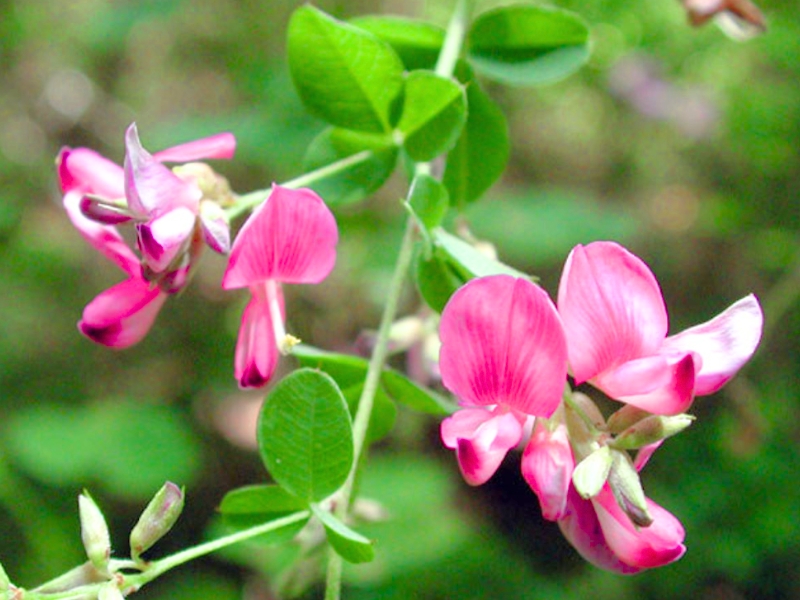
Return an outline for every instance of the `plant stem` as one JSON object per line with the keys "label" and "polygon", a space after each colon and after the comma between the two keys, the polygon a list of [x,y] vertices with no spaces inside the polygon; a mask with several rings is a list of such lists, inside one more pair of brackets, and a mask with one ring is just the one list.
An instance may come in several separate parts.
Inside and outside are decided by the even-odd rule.
{"label": "plant stem", "polygon": [[[299,176],[279,185],[286,188],[295,189],[308,186],[318,181],[339,173],[369,160],[373,155],[372,150],[364,150]],[[245,212],[253,209],[267,198],[273,190],[269,188],[251,192],[237,197],[235,204],[225,210],[230,221],[236,218]]]}
{"label": "plant stem", "polygon": [[[388,353],[390,328],[395,318],[405,278],[413,257],[413,248],[416,230],[414,219],[408,216],[404,236],[398,256],[368,369],[353,426],[354,448],[353,466],[347,480],[336,496],[335,515],[342,520],[346,517],[373,407],[375,397]],[[452,77],[468,27],[471,4],[471,0],[458,0],[448,27],[442,49],[436,63],[435,73],[443,77]],[[340,600],[343,559],[331,548],[329,554],[326,582],[325,600]],[[415,169],[415,173],[430,173],[429,163],[419,163]]]}

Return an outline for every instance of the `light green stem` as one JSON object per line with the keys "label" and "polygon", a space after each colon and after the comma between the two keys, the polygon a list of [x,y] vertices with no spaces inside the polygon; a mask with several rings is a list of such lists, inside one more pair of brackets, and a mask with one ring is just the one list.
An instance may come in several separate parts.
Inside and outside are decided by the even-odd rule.
{"label": "light green stem", "polygon": [[[339,173],[369,160],[373,155],[372,150],[364,150],[357,153],[329,164],[280,184],[284,188],[296,189],[308,186],[318,181]],[[239,196],[236,200],[234,205],[226,209],[226,214],[231,221],[246,212],[253,209],[265,200],[271,194],[271,188],[258,190]]]}
{"label": "light green stem", "polygon": [[[353,425],[354,447],[354,462],[349,477],[336,497],[335,515],[341,519],[346,517],[373,407],[375,397],[388,353],[390,329],[396,315],[399,299],[412,258],[416,227],[413,218],[409,217],[390,286],[387,299]],[[436,74],[445,77],[452,77],[468,27],[472,0],[458,0],[448,27],[444,43],[435,67]],[[325,600],[340,600],[343,560],[331,547],[328,560]],[[416,174],[430,172],[430,164],[420,162],[415,169]]]}

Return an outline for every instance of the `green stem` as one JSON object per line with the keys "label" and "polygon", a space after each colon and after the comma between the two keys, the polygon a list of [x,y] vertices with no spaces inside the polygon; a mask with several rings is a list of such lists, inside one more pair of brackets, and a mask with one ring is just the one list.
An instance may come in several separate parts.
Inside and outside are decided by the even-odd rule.
{"label": "green stem", "polygon": [[[412,261],[416,227],[413,218],[408,217],[404,236],[399,253],[373,350],[353,426],[354,446],[354,457],[353,466],[347,480],[336,497],[335,515],[342,520],[346,517],[373,407],[375,397],[388,353],[390,329],[395,317],[406,275]],[[436,75],[451,77],[462,48],[468,26],[472,0],[458,0],[448,27],[444,43],[435,68]],[[331,548],[329,554],[326,582],[325,600],[340,600],[343,559]],[[430,164],[420,162],[415,169],[415,173],[430,173]]]}
{"label": "green stem", "polygon": [[[279,185],[286,188],[295,189],[309,186],[315,182],[337,174],[359,164],[363,163],[372,158],[373,154],[372,150],[364,150],[319,168],[292,179]],[[271,194],[271,188],[251,192],[237,197],[235,204],[225,210],[230,221],[236,218],[245,212],[253,209],[265,200]]]}

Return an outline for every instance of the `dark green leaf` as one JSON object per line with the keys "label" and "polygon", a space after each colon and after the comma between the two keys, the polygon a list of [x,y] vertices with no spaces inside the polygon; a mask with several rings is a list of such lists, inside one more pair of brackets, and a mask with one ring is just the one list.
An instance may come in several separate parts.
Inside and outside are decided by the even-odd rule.
{"label": "dark green leaf", "polygon": [[437,415],[447,415],[453,413],[456,407],[450,402],[438,394],[419,385],[397,371],[386,369],[382,375],[381,381],[388,394],[397,401],[417,411]]}
{"label": "dark green leaf", "polygon": [[344,524],[332,514],[316,505],[312,504],[311,508],[315,516],[319,518],[325,529],[328,541],[337,553],[348,562],[355,563],[364,563],[373,560],[375,553],[373,542]]}
{"label": "dark green leaf", "polygon": [[450,234],[440,228],[433,232],[434,238],[437,245],[437,249],[445,254],[453,266],[457,269],[468,279],[498,274],[507,274],[515,277],[530,278],[527,274],[521,272],[484,254],[470,244],[457,237]]}
{"label": "dark green leaf", "polygon": [[312,369],[300,369],[283,379],[269,394],[262,409],[258,425],[258,440],[261,456],[271,475],[284,488],[300,498],[311,501],[323,499],[337,490],[346,480],[353,463],[352,427],[347,405],[337,385],[329,375]]}
{"label": "dark green leaf", "polygon": [[345,204],[359,201],[381,187],[394,169],[398,155],[397,147],[388,135],[372,134],[337,128],[328,128],[315,138],[310,145],[306,154],[304,165],[306,172],[321,168],[351,156],[367,151],[371,155],[343,170],[336,171],[325,177],[315,180],[310,186],[330,205]]}
{"label": "dark green leaf", "polygon": [[291,494],[279,486],[275,485],[251,485],[229,491],[224,497],[218,510],[225,515],[262,513],[261,514],[292,512],[305,509],[309,506],[306,501]]}
{"label": "dark green leaf", "polygon": [[454,269],[447,257],[440,252],[435,252],[428,260],[420,253],[417,258],[416,265],[416,282],[419,293],[428,305],[437,312],[441,312],[452,294],[468,280]]}
{"label": "dark green leaf", "polygon": [[590,53],[588,26],[574,13],[559,9],[528,5],[516,5],[493,9],[479,16],[474,22],[468,38],[468,56],[475,70],[488,77],[512,85],[533,85],[549,83],[562,79],[576,70],[587,61]]}
{"label": "dark green leaf", "polygon": [[505,169],[509,154],[509,140],[506,120],[502,111],[480,87],[475,79],[467,84],[467,97],[469,109],[466,125],[456,145],[448,155],[443,181],[449,192],[451,204],[462,208],[481,197],[488,188],[499,179]]}
{"label": "dark green leaf", "polygon": [[401,58],[407,70],[422,69],[432,69],[435,65],[445,37],[445,31],[441,28],[425,22],[413,20],[397,16],[375,16],[371,15],[354,19],[349,22],[370,32],[389,44]]}
{"label": "dark green leaf", "polygon": [[309,111],[334,125],[350,129],[378,132],[391,130],[393,106],[403,89],[403,63],[389,45],[362,29],[339,21],[317,9],[307,5],[296,10],[289,23],[287,52],[291,74],[299,94]]}
{"label": "dark green leaf", "polygon": [[448,193],[446,188],[434,178],[428,175],[421,174],[414,177],[409,194],[408,204],[425,228],[429,230],[440,225],[449,205]]}
{"label": "dark green leaf", "polygon": [[[395,404],[383,389],[379,386],[374,397],[373,406],[367,431],[366,440],[370,444],[383,438],[392,430],[397,416],[397,408]],[[351,415],[355,415],[359,405],[364,386],[363,381],[359,384],[342,390],[350,410]]]}
{"label": "dark green leaf", "polygon": [[329,352],[304,344],[300,344],[292,348],[292,353],[303,366],[320,369],[328,374],[334,379],[341,389],[349,388],[364,382],[368,366],[368,361],[362,357]]}
{"label": "dark green leaf", "polygon": [[411,158],[419,162],[429,161],[452,148],[459,136],[466,120],[467,110],[466,96],[462,86],[453,80],[441,77],[429,71],[419,70],[410,73],[406,81],[403,109],[397,128],[404,136],[404,147]]}

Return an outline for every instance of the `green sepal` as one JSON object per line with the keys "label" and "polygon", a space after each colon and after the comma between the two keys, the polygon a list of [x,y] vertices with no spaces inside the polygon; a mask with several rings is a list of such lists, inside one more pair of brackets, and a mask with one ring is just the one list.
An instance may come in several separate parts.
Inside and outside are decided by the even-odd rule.
{"label": "green sepal", "polygon": [[349,562],[358,564],[372,561],[375,555],[374,542],[350,528],[328,511],[312,503],[311,508],[315,516],[320,519],[325,529],[327,540],[336,552],[343,558]]}

